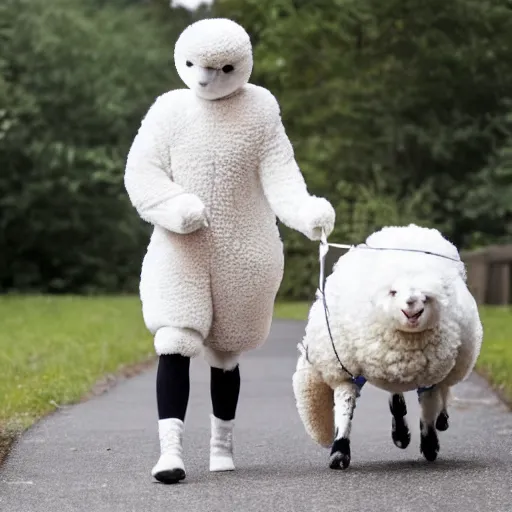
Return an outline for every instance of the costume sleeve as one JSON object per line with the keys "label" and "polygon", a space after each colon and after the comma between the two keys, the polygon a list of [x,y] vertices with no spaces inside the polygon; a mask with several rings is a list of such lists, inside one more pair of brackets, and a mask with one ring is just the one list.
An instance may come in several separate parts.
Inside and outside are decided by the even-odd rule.
{"label": "costume sleeve", "polygon": [[164,103],[163,97],[159,97],[153,104],[142,121],[140,127],[129,151],[125,170],[124,183],[131,202],[142,219],[154,225],[158,225],[171,231],[178,231],[182,219],[177,218],[175,204],[176,198],[184,194],[182,187],[172,181],[170,176],[169,121],[168,109]]}
{"label": "costume sleeve", "polygon": [[268,123],[262,150],[262,156],[260,166],[260,179],[264,193],[273,211],[280,221],[288,227],[298,231],[311,239],[319,239],[322,227],[329,233],[333,230],[334,212],[331,205],[324,199],[313,196],[309,194],[305,180],[296,162],[292,145],[286,133],[281,119],[280,110],[275,99],[272,95],[268,105]]}

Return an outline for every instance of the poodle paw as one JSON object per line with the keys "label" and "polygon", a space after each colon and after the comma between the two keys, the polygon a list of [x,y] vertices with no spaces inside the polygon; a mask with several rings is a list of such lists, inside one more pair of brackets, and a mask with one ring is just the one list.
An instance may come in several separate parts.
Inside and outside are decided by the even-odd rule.
{"label": "poodle paw", "polygon": [[350,444],[350,440],[346,438],[341,438],[336,440],[333,444],[330,457],[329,466],[332,469],[345,469],[349,467],[351,460]]}
{"label": "poodle paw", "polygon": [[420,451],[427,461],[431,462],[436,460],[440,447],[438,437],[435,428],[432,426],[426,426],[420,421],[421,436]]}
{"label": "poodle paw", "polygon": [[449,416],[446,410],[443,410],[439,415],[436,421],[436,429],[439,431],[446,431],[449,427]]}

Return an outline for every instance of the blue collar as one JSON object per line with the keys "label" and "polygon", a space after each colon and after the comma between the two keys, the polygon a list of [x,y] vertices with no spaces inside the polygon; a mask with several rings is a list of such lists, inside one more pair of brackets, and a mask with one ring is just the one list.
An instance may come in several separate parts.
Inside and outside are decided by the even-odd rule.
{"label": "blue collar", "polygon": [[[361,390],[366,383],[367,381],[363,376],[360,376],[356,377],[352,377],[351,379],[354,384]],[[435,386],[436,385],[430,385],[432,386],[425,387],[421,387],[417,388],[417,392],[418,396],[419,396],[425,392],[428,391],[432,390]]]}

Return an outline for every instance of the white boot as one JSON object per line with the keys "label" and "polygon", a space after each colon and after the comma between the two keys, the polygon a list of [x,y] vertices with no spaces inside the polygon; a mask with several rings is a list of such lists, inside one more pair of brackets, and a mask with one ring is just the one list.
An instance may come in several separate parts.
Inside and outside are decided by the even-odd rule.
{"label": "white boot", "polygon": [[225,471],[232,471],[235,469],[233,459],[233,434],[234,420],[226,421],[217,418],[212,414],[210,415],[211,421],[210,459],[210,471],[214,472]]}
{"label": "white boot", "polygon": [[152,470],[152,476],[159,481],[165,483],[175,483],[184,479],[186,475],[182,457],[182,440],[184,424],[181,420],[174,418],[159,420],[158,424],[161,454],[159,460]]}

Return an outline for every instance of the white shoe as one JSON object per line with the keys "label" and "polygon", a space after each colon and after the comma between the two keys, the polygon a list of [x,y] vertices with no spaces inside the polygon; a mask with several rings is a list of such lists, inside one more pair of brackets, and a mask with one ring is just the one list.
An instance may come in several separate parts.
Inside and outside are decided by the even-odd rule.
{"label": "white shoe", "polygon": [[211,429],[210,452],[210,472],[231,471],[235,470],[233,459],[233,434],[234,420],[226,421],[217,418],[211,414]]}
{"label": "white shoe", "polygon": [[152,476],[157,480],[163,483],[175,483],[185,478],[186,474],[182,458],[182,440],[184,424],[181,420],[174,418],[159,420],[158,424],[159,432],[161,454],[157,463],[152,470]]}

